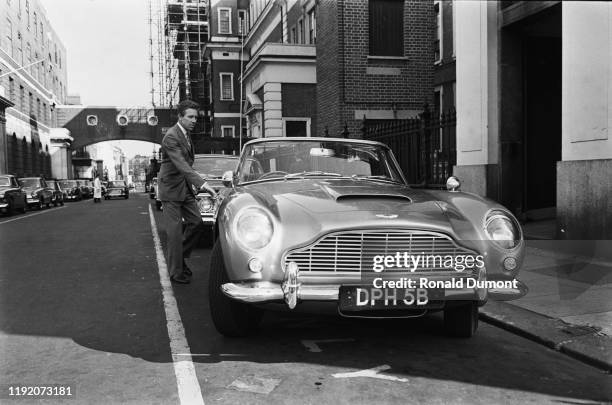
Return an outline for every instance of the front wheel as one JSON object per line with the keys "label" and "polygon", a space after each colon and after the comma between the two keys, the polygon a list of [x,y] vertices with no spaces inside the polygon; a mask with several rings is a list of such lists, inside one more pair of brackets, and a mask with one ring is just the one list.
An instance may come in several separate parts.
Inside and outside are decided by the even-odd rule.
{"label": "front wheel", "polygon": [[157,200],[156,201],[156,209],[159,211],[163,210],[162,209],[162,202]]}
{"label": "front wheel", "polygon": [[21,209],[21,213],[25,213],[24,214],[27,212],[27,208],[28,206],[26,197],[24,197],[23,201],[23,205]]}
{"label": "front wheel", "polygon": [[471,301],[461,305],[448,307],[444,309],[444,325],[446,333],[450,336],[462,338],[469,338],[473,336],[477,329],[478,325],[478,301]]}
{"label": "front wheel", "polygon": [[229,281],[224,263],[222,249],[219,241],[217,241],[213,248],[211,256],[209,280],[209,304],[213,322],[217,331],[225,336],[232,337],[242,337],[247,336],[256,331],[263,315],[263,311],[253,306],[235,301],[226,296],[221,290],[221,286]]}

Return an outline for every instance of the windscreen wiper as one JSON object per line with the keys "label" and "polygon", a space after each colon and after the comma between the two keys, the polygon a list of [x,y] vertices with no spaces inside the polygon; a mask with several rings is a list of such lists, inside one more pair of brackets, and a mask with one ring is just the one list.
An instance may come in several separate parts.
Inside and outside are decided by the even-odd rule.
{"label": "windscreen wiper", "polygon": [[343,177],[343,175],[338,173],[319,171],[306,171],[302,172],[296,173],[291,173],[284,176],[284,178],[288,179],[289,178],[301,177],[314,176],[326,176]]}

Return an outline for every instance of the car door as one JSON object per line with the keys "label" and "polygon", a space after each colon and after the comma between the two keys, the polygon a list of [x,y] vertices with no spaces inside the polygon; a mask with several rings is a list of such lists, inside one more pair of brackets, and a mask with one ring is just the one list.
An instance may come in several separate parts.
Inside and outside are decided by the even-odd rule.
{"label": "car door", "polygon": [[11,192],[11,196],[13,207],[18,208],[22,208],[27,206],[26,198],[26,194],[21,187],[18,182],[16,178],[12,177],[10,180],[12,189]]}

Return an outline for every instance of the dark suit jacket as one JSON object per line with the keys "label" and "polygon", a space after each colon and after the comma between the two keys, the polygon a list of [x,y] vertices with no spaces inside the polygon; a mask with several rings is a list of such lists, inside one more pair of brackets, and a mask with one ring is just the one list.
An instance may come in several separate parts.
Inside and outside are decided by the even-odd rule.
{"label": "dark suit jacket", "polygon": [[193,142],[190,147],[177,123],[168,130],[162,141],[162,154],[161,167],[158,176],[159,197],[161,201],[184,201],[188,193],[196,194],[198,189],[206,182],[192,168],[194,160]]}

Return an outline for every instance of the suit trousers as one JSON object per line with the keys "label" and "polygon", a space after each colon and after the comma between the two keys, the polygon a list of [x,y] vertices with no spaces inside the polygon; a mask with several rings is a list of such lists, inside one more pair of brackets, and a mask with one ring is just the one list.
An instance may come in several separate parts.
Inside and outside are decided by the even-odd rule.
{"label": "suit trousers", "polygon": [[[197,206],[195,198],[191,193],[189,193],[184,201],[163,201],[163,212],[166,224],[167,246],[167,259],[168,271],[170,275],[179,276],[183,271],[183,259],[189,257],[191,252],[198,242],[205,228],[202,222],[200,213]],[[183,218],[185,225],[184,230],[183,228]]]}

